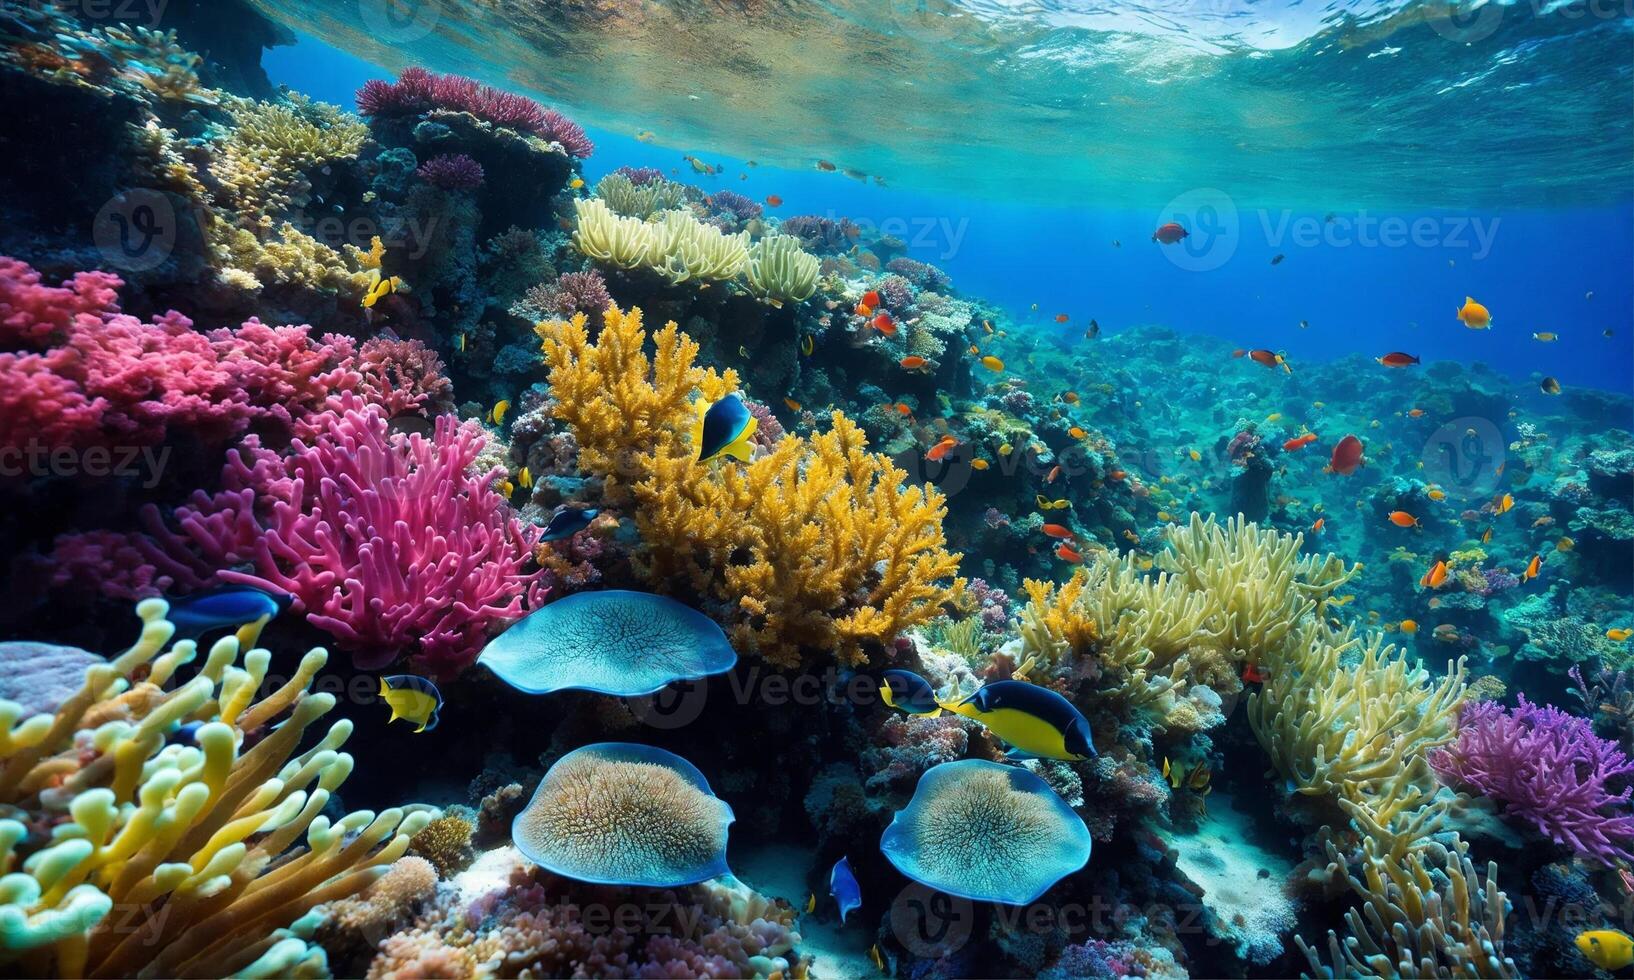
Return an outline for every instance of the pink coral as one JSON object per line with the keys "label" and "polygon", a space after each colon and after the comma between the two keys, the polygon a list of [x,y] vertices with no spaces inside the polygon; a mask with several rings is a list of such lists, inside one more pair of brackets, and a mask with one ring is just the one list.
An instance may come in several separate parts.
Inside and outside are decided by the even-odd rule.
{"label": "pink coral", "polygon": [[428,159],[416,169],[415,176],[443,190],[453,191],[457,190],[468,191],[481,187],[485,179],[485,171],[477,161],[465,154],[445,154]]}
{"label": "pink coral", "polygon": [[437,352],[418,340],[403,340],[387,334],[367,340],[357,352],[356,365],[359,376],[359,389],[367,401],[380,405],[392,416],[413,412],[425,415],[440,414],[452,409],[453,385],[445,373],[444,363]]}
{"label": "pink coral", "polygon": [[973,724],[956,715],[933,717],[893,713],[875,733],[876,744],[862,752],[862,766],[870,772],[867,781],[868,788],[907,789],[927,770],[938,764],[963,758],[968,750],[969,729]]}
{"label": "pink coral", "polygon": [[41,274],[22,261],[0,255],[0,342],[7,346],[40,346],[65,339],[75,319],[82,316],[93,317],[93,323],[101,323],[102,313],[117,309],[117,293],[123,282],[113,274],[93,271],[79,272],[56,287],[43,286]]}
{"label": "pink coral", "polygon": [[437,75],[423,68],[413,67],[402,72],[397,82],[370,80],[356,93],[359,112],[366,116],[390,116],[413,115],[437,109],[468,113],[496,126],[531,134],[560,145],[570,155],[585,159],[592,154],[594,147],[582,128],[561,114],[523,96],[506,92],[459,75]]}
{"label": "pink coral", "polygon": [[493,628],[543,601],[538,573],[525,571],[537,530],[523,528],[494,486],[501,471],[473,472],[485,440],[481,427],[441,415],[432,437],[389,435],[385,411],[350,395],[334,400],[310,440],[296,440],[287,456],[262,448],[253,436],[229,455],[221,492],[212,497],[199,493],[175,514],[176,531],[166,528],[150,508],[146,519],[156,535],[152,558],[194,555],[216,569],[247,563],[254,571],[221,571],[220,579],[290,593],[310,621],[353,651],[359,668],[376,670],[413,650],[418,667],[446,679],[471,664]]}

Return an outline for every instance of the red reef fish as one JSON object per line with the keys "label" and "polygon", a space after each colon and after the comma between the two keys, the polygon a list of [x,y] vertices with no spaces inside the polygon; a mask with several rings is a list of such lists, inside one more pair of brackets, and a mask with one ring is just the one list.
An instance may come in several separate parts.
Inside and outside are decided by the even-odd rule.
{"label": "red reef fish", "polygon": [[1291,375],[1291,368],[1287,363],[1285,356],[1281,353],[1263,349],[1255,349],[1247,352],[1247,356],[1256,363],[1271,368],[1281,367]]}
{"label": "red reef fish", "polygon": [[1069,322],[1070,316],[1064,313],[1055,315],[1055,322],[1063,324]]}
{"label": "red reef fish", "polygon": [[894,337],[897,332],[897,326],[893,318],[887,313],[881,312],[871,322],[872,326],[881,333],[889,337]]}
{"label": "red reef fish", "polygon": [[1062,475],[1062,466],[1056,465],[1051,470],[1045,480],[1046,484],[1052,484]]}
{"label": "red reef fish", "polygon": [[1448,569],[1445,561],[1437,561],[1425,574],[1420,581],[1420,586],[1433,589],[1438,589],[1446,582],[1448,575]]}
{"label": "red reef fish", "polygon": [[1063,542],[1055,548],[1055,553],[1058,558],[1073,564],[1077,564],[1082,562],[1083,558],[1082,554],[1073,548]]}
{"label": "red reef fish", "polygon": [[766,196],[765,200],[766,204],[771,207],[779,207],[784,203],[782,198],[779,195],[774,194]]}
{"label": "red reef fish", "polygon": [[1152,241],[1168,245],[1177,243],[1188,236],[1189,232],[1179,224],[1175,222],[1169,222],[1159,226],[1152,235]]}
{"label": "red reef fish", "polygon": [[925,454],[927,461],[942,461],[954,449],[958,446],[957,440],[951,436],[946,436]]}
{"label": "red reef fish", "polygon": [[1352,434],[1346,434],[1333,449],[1327,471],[1341,475],[1351,475],[1363,462],[1364,446],[1361,440]]}
{"label": "red reef fish", "polygon": [[872,290],[865,293],[860,302],[872,309],[878,309],[881,305],[881,298],[878,292]]}
{"label": "red reef fish", "polygon": [[917,371],[922,370],[926,368],[929,362],[923,357],[915,355],[910,355],[899,360],[899,364],[904,370]]}
{"label": "red reef fish", "polygon": [[1065,540],[1076,540],[1075,534],[1066,527],[1058,524],[1047,523],[1042,526],[1043,533],[1050,537]]}
{"label": "red reef fish", "polygon": [[1541,554],[1535,554],[1522,574],[1522,581],[1530,581],[1538,577],[1540,571],[1542,558]]}
{"label": "red reef fish", "polygon": [[1421,364],[1421,359],[1416,356],[1401,352],[1390,352],[1376,359],[1383,366],[1394,368],[1399,368]]}
{"label": "red reef fish", "polygon": [[1316,434],[1309,432],[1288,440],[1283,443],[1283,449],[1290,452],[1298,450],[1314,441],[1318,438]]}

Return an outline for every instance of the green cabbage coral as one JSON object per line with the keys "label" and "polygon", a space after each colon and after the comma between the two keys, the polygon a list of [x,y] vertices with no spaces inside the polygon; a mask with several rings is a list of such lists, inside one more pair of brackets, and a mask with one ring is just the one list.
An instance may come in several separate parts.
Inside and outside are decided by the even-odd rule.
{"label": "green cabbage coral", "polygon": [[748,261],[747,234],[728,235],[713,226],[700,223],[688,210],[665,211],[661,218],[649,224],[652,229],[647,265],[675,284],[691,281],[726,281],[736,276]]}
{"label": "green cabbage coral", "polygon": [[820,266],[819,259],[800,248],[799,240],[786,235],[774,235],[757,242],[748,252],[747,280],[752,294],[776,306],[786,302],[801,302],[811,297],[816,289]]}
{"label": "green cabbage coral", "polygon": [[660,212],[676,208],[686,200],[686,185],[658,178],[637,186],[624,174],[612,173],[597,183],[595,193],[612,211],[620,215],[645,220]]}

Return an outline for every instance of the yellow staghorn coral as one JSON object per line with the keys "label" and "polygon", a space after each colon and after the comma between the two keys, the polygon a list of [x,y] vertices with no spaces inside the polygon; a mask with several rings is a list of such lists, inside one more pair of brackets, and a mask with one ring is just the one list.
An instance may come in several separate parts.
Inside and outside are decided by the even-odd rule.
{"label": "yellow staghorn coral", "polygon": [[598,343],[590,346],[582,315],[572,322],[540,325],[556,416],[569,423],[581,448],[580,466],[607,480],[612,499],[632,502],[645,547],[640,562],[649,584],[661,589],[685,588],[731,607],[729,628],[736,645],[781,666],[795,666],[821,655],[852,665],[867,660],[870,647],[935,617],[961,583],[954,580],[959,557],[946,551],[942,525],[945,501],[936,490],[905,486],[905,475],[885,457],[869,451],[862,431],[841,413],[833,413],[831,431],[804,438],[787,437],[749,465],[698,462],[688,436],[695,411],[687,402],[695,394],[710,403],[736,388],[737,377],[694,367],[698,346],[670,323],[655,336],[656,357],[647,360],[639,312],[608,311]]}
{"label": "yellow staghorn coral", "polygon": [[[339,751],[353,726],[340,720],[313,746],[299,753],[303,733],[334,706],[335,697],[306,690],[327,657],[320,648],[306,654],[291,679],[257,700],[272,658],[263,648],[243,653],[231,635],[215,642],[191,681],[176,677],[199,653],[192,640],[175,642],[166,602],[152,598],[136,607],[144,625],[138,644],[114,660],[88,668],[82,688],[52,714],[22,718],[22,706],[0,700],[0,806],[24,819],[0,819],[0,921],[0,962],[15,962],[30,976],[222,976],[257,963],[315,966],[304,945],[274,934],[316,905],[362,891],[406,851],[411,837],[436,815],[433,810],[356,812],[334,822],[320,814],[351,769],[351,757]],[[192,745],[166,743],[179,727],[195,723]],[[46,841],[28,828],[52,825]]]}
{"label": "yellow staghorn coral", "polygon": [[286,223],[274,229],[268,227],[255,231],[231,226],[219,219],[210,219],[206,231],[207,244],[213,266],[224,283],[252,291],[269,286],[289,285],[312,290],[332,292],[347,302],[357,302],[379,275],[378,266],[369,268],[368,254],[349,244],[337,251]]}
{"label": "yellow staghorn coral", "polygon": [[258,216],[283,214],[306,205],[311,186],[305,172],[323,164],[356,156],[369,132],[362,120],[335,107],[299,96],[290,96],[286,102],[262,102],[234,98],[224,104],[236,124],[219,144],[219,153],[208,169],[222,190],[221,204],[237,212],[244,223],[252,223]]}
{"label": "yellow staghorn coral", "polygon": [[1295,936],[1315,976],[1508,978],[1522,975],[1503,949],[1508,900],[1497,884],[1497,866],[1490,861],[1483,875],[1476,870],[1463,841],[1455,837],[1450,847],[1434,841],[1398,858],[1380,854],[1369,845],[1361,859],[1359,873],[1349,870],[1345,858],[1329,843],[1329,856],[1335,868],[1345,868],[1348,882],[1363,904],[1345,914],[1348,935],[1342,941],[1337,931],[1328,931],[1327,953],[1332,967],[1324,964],[1320,952]]}

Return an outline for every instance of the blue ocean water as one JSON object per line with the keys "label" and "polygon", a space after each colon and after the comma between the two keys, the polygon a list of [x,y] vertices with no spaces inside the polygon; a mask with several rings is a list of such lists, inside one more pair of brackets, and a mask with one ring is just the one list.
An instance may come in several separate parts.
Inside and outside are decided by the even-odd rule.
{"label": "blue ocean water", "polygon": [[[1504,210],[1428,209],[1409,211],[1356,208],[1337,198],[1323,209],[1235,206],[1232,188],[1178,188],[1169,207],[1040,206],[1001,196],[952,196],[860,180],[816,169],[792,170],[721,155],[708,146],[664,146],[590,126],[598,150],[585,166],[589,182],[620,166],[659,167],[708,190],[727,189],[755,198],[782,197],[779,215],[816,214],[871,224],[904,239],[912,256],[945,268],[963,292],[1002,305],[1018,320],[1069,343],[1080,341],[1092,319],[1108,334],[1144,323],[1221,337],[1241,346],[1285,350],[1291,363],[1400,350],[1430,361],[1483,362],[1520,381],[1547,374],[1563,384],[1626,391],[1634,384],[1634,196],[1624,191],[1609,205]],[[270,49],[264,62],[274,82],[350,107],[357,88],[383,70],[310,36],[293,46]],[[1492,330],[1470,331],[1453,314],[1469,295],[1493,311]],[[1191,237],[1175,246],[1160,246],[1150,238],[1156,225],[1176,218],[1193,230]],[[718,175],[697,174],[682,158],[693,155],[720,169]],[[1557,333],[1553,343],[1534,340],[1533,333]]]}

